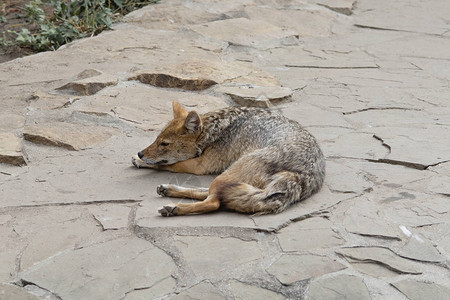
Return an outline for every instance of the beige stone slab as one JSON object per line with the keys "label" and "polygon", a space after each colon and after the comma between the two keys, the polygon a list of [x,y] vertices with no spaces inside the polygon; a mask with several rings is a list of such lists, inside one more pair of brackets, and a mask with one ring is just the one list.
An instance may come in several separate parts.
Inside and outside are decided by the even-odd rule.
{"label": "beige stone slab", "polygon": [[356,4],[356,0],[308,0],[310,1],[342,14],[347,15],[352,15]]}
{"label": "beige stone slab", "polygon": [[34,91],[33,96],[33,101],[29,107],[34,109],[49,110],[57,109],[67,107],[80,99],[80,97],[70,95],[52,94],[39,90],[35,92]]}
{"label": "beige stone slab", "polygon": [[44,145],[62,147],[71,150],[82,150],[94,145],[104,142],[112,136],[119,134],[119,130],[109,127],[77,124],[62,122],[54,122],[50,123],[33,125],[27,125],[24,129],[24,138],[31,142]]}
{"label": "beige stone slab", "polygon": [[140,300],[153,299],[164,296],[164,295],[172,293],[176,287],[176,283],[175,279],[171,277],[168,277],[156,283],[149,288],[141,289],[134,290],[127,293],[124,299],[129,300]]}
{"label": "beige stone slab", "polygon": [[247,7],[245,11],[251,20],[256,20],[262,22],[266,22],[278,27],[287,29],[294,32],[298,35],[303,36],[327,36],[331,34],[332,23],[336,22],[336,17],[334,13],[329,11],[326,9],[320,9],[320,7],[303,8],[295,9],[284,9],[280,10],[259,6],[261,7]]}
{"label": "beige stone slab", "polygon": [[127,228],[129,221],[129,216],[131,209],[131,205],[97,205],[95,206],[89,207],[89,210],[97,221],[101,224],[103,230],[117,230],[123,228]]}
{"label": "beige stone slab", "polygon": [[23,127],[23,126],[25,122],[25,116],[11,113],[6,113],[2,112],[4,113],[0,113],[0,132],[7,132]]}
{"label": "beige stone slab", "polygon": [[26,161],[22,151],[23,147],[21,139],[11,133],[7,132],[0,132],[0,163],[4,163],[9,164],[20,166],[21,165],[25,165]]}
{"label": "beige stone slab", "polygon": [[219,40],[223,40],[231,44],[244,46],[259,47],[267,45],[274,41],[277,41],[283,38],[291,37],[296,35],[296,32],[288,29],[284,29],[261,20],[251,20],[244,18],[238,18],[234,19],[230,19],[211,22],[199,25],[189,26],[190,29],[203,35]]}
{"label": "beige stone slab", "polygon": [[244,85],[223,85],[216,88],[214,92],[226,94],[231,97],[233,101],[242,106],[255,107],[270,107],[277,104],[291,100],[293,92],[290,88],[284,87],[268,87],[264,86]]}
{"label": "beige stone slab", "polygon": [[106,74],[102,74],[97,76],[80,79],[66,84],[56,89],[59,91],[73,93],[77,95],[82,95],[86,96],[94,94],[106,87],[115,85],[118,83],[118,79],[114,76]]}
{"label": "beige stone slab", "polygon": [[271,265],[267,270],[271,274],[277,277],[280,282],[286,285],[289,285],[297,281],[303,280],[338,271],[346,268],[345,266],[324,256],[311,255],[307,254],[303,255],[287,255],[285,254]]}

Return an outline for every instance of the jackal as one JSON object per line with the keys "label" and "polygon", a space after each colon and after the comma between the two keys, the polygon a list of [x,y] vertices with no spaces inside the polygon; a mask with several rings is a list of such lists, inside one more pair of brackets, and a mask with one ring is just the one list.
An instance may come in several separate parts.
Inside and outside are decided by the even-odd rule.
{"label": "jackal", "polygon": [[298,123],[267,109],[243,107],[230,107],[201,115],[194,111],[187,112],[178,102],[174,101],[173,106],[174,119],[165,127],[153,143],[132,158],[132,163],[138,168],[142,167],[200,175],[205,174],[219,174],[208,188],[186,188],[170,184],[164,184],[157,187],[157,193],[162,196],[197,199],[202,201],[194,203],[183,203],[164,205],[158,212],[163,216],[172,216],[215,211],[221,207],[243,213],[256,214],[280,213],[293,203],[305,199],[320,189],[323,183],[325,174],[325,162],[323,154],[315,138]]}

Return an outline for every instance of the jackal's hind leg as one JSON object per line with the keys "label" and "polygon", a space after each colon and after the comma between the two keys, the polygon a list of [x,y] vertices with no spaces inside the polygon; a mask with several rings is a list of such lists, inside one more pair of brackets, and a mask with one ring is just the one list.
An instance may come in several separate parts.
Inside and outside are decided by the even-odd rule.
{"label": "jackal's hind leg", "polygon": [[162,196],[165,197],[186,198],[191,199],[204,200],[207,198],[208,194],[208,188],[187,188],[175,185],[169,184],[162,184],[157,187],[157,193]]}
{"label": "jackal's hind leg", "polygon": [[203,201],[192,203],[183,203],[165,205],[157,211],[164,217],[192,214],[206,213],[214,211],[219,209],[220,205],[219,199],[215,196],[209,196]]}

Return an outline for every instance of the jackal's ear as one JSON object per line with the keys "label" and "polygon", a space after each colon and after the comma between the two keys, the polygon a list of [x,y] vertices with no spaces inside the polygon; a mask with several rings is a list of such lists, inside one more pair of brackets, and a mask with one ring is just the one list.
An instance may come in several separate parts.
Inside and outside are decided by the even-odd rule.
{"label": "jackal's ear", "polygon": [[184,126],[189,133],[194,133],[202,129],[202,122],[200,117],[197,112],[193,111],[192,111],[190,112],[189,112],[185,120]]}
{"label": "jackal's ear", "polygon": [[174,100],[172,104],[173,108],[173,111],[174,119],[182,117],[186,117],[188,115],[188,111],[184,109],[180,103],[175,100]]}

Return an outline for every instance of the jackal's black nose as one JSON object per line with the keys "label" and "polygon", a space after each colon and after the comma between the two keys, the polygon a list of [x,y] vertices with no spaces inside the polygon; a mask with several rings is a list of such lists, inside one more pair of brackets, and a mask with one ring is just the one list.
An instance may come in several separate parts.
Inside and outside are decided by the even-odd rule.
{"label": "jackal's black nose", "polygon": [[145,155],[140,151],[138,153],[138,157],[141,158]]}

